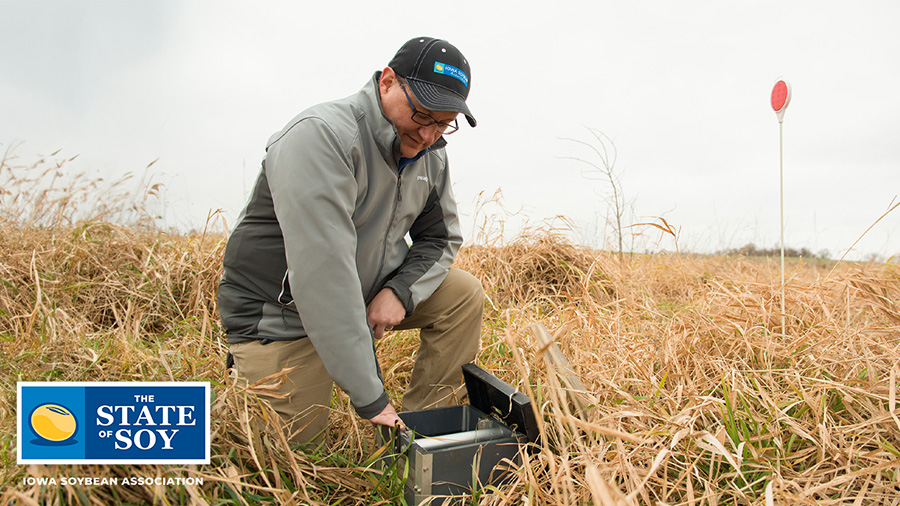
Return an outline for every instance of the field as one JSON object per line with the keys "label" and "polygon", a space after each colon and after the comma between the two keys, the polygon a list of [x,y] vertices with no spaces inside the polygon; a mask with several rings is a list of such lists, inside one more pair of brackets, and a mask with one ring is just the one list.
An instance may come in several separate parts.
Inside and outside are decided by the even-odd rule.
{"label": "field", "polygon": [[[475,492],[473,505],[526,504],[531,505],[900,504],[900,412],[896,402],[900,369],[900,268],[894,264],[788,260],[783,315],[779,265],[768,259],[680,254],[618,256],[573,245],[552,229],[532,229],[514,240],[464,247],[456,263],[481,279],[488,295],[479,364],[529,395],[538,409],[543,444],[533,453],[525,453],[509,485]],[[265,385],[244,390],[225,380],[223,343],[214,301],[225,237],[220,233],[177,234],[102,220],[33,219],[54,216],[51,205],[28,219],[7,214],[0,222],[0,447],[0,504],[398,504],[398,478],[370,466],[378,452],[369,423],[356,419],[343,393],[334,393],[331,438],[319,451],[302,453],[290,449],[265,401]],[[212,382],[212,464],[203,466],[18,466],[16,462],[16,381],[139,381],[200,380]],[[389,392],[397,401],[409,377],[417,337],[413,331],[391,334],[378,346]],[[28,477],[198,477],[203,484],[110,486],[40,485]],[[548,329],[586,390],[571,391],[536,340],[535,323]]]}

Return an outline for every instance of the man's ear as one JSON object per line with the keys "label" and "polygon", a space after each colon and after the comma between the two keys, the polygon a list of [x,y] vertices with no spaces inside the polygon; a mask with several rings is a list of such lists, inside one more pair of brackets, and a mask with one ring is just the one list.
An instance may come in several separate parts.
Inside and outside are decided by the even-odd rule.
{"label": "man's ear", "polygon": [[382,72],[379,82],[379,88],[382,95],[384,95],[397,81],[396,74],[391,67],[385,67]]}

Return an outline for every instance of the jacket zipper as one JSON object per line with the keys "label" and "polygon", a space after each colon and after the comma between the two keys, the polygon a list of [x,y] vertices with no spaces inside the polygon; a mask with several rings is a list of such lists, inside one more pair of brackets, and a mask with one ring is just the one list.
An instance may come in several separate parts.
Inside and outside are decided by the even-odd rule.
{"label": "jacket zipper", "polygon": [[[393,226],[399,202],[402,202],[402,170],[397,176],[397,199],[394,201],[387,229],[384,234],[382,250],[381,256],[377,272],[380,274],[384,266],[384,265],[390,232]],[[370,293],[368,299],[374,296],[374,293]]]}

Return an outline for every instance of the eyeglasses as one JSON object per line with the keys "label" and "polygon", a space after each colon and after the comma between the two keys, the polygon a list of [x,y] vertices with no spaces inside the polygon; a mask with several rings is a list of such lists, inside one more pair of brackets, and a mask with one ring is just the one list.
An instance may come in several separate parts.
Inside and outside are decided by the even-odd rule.
{"label": "eyeglasses", "polygon": [[458,130],[458,123],[456,119],[451,122],[442,122],[438,121],[430,115],[426,113],[417,110],[412,102],[404,84],[398,80],[399,83],[413,112],[411,119],[416,123],[422,126],[429,126],[437,124],[437,131],[444,135],[449,135]]}

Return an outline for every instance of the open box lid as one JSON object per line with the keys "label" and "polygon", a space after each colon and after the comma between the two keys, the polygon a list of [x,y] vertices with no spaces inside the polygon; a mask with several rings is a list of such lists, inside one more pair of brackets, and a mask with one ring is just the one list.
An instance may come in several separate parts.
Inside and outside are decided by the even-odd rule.
{"label": "open box lid", "polygon": [[530,399],[525,395],[473,363],[462,365],[463,374],[469,397],[469,404],[488,414],[492,414],[498,417],[510,428],[525,435],[528,442],[536,442],[539,433]]}

